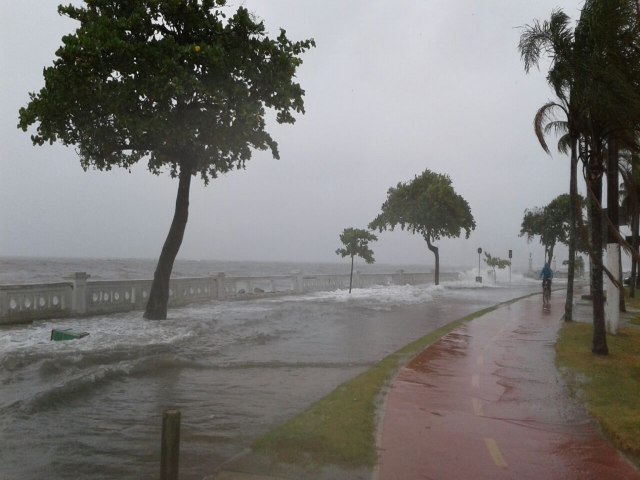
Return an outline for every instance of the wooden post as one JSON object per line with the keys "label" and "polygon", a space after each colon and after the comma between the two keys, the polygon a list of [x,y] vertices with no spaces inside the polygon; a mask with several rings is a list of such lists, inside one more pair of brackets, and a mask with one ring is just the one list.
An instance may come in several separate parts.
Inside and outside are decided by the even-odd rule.
{"label": "wooden post", "polygon": [[179,410],[173,409],[163,411],[161,450],[161,467],[160,480],[178,480],[179,455],[180,433],[180,423],[181,415]]}

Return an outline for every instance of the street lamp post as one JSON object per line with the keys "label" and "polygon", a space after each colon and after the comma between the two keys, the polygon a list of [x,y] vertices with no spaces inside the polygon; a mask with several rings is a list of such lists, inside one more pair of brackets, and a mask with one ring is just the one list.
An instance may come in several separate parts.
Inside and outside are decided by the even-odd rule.
{"label": "street lamp post", "polygon": [[478,274],[476,277],[476,282],[481,283],[482,283],[482,277],[480,274],[480,263],[481,259],[480,256],[482,252],[482,248],[479,247],[477,251],[479,259],[478,260]]}

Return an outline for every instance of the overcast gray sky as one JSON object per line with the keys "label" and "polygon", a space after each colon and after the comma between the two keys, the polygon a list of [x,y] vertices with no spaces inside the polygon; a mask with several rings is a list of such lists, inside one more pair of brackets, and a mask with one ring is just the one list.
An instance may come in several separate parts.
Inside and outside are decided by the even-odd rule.
{"label": "overcast gray sky", "polygon": [[[275,161],[265,152],[256,152],[244,171],[234,171],[204,186],[198,179],[192,187],[189,221],[179,259],[335,261],[341,229],[351,226],[364,228],[377,215],[389,187],[412,178],[426,169],[450,175],[455,190],[468,201],[478,226],[468,240],[444,240],[439,243],[443,264],[476,266],[478,246],[503,259],[513,249],[515,266],[525,265],[531,251],[536,265],[544,260],[542,247],[517,236],[525,207],[542,206],[568,189],[569,159],[559,154],[545,155],[532,132],[534,111],[552,97],[541,70],[525,76],[517,47],[521,27],[537,18],[546,20],[556,6],[576,20],[582,0],[384,0],[248,0],[240,3],[263,19],[272,36],[283,26],[291,39],[315,38],[318,47],[306,53],[297,78],[305,90],[306,113],[293,125],[275,125],[270,129],[280,148],[281,160]],[[0,229],[0,256],[157,257],[170,225],[178,183],[167,175],[153,176],[140,164],[131,174],[123,170],[109,172],[83,171],[74,150],[56,146],[33,147],[29,136],[16,128],[19,108],[28,102],[28,94],[43,87],[42,68],[51,64],[62,35],[75,30],[75,23],[56,14],[57,0],[0,0]],[[398,231],[381,233],[373,248],[378,263],[434,263],[422,237]]]}

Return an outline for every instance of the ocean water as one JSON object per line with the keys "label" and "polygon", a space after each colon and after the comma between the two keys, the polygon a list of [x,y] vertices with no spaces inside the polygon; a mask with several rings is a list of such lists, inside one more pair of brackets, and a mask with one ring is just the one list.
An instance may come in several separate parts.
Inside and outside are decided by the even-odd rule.
{"label": "ocean water", "polygon": [[[61,281],[64,276],[76,272],[85,272],[91,275],[90,280],[152,279],[157,259],[111,259],[71,258],[38,258],[0,257],[0,284],[43,283]],[[212,275],[223,271],[227,276],[264,275],[286,275],[294,271],[300,271],[306,274],[332,274],[349,273],[350,264],[347,260],[325,263],[278,262],[197,260],[186,260],[176,259],[172,273],[173,277],[198,277]],[[403,265],[369,264],[356,262],[355,269],[365,273],[392,273],[402,269],[408,272],[430,272],[432,268],[422,265]],[[454,271],[460,270],[454,267]]]}
{"label": "ocean water", "polygon": [[[498,302],[538,290],[540,284],[515,276],[510,283],[499,276],[497,283],[476,284],[470,271],[468,279],[437,286],[387,286],[347,291],[323,292],[242,301],[214,302],[171,310],[166,321],[144,321],[140,312],[79,319],[71,318],[38,322],[28,325],[0,327],[0,479],[128,479],[157,478],[159,470],[161,418],[164,408],[178,408],[182,412],[180,479],[201,479],[251,444],[254,439],[292,417],[342,383],[413,340],[450,321]],[[14,261],[26,281],[42,281],[72,267],[102,278],[146,278],[149,261],[57,261],[42,269],[42,259]],[[288,269],[301,269],[299,264],[235,263],[222,271],[241,274],[287,273]],[[70,328],[90,332],[89,336],[75,341],[49,342],[51,327]],[[317,265],[307,273],[329,273],[337,266]],[[19,283],[6,267],[2,262],[6,283]],[[178,269],[190,277],[198,267],[180,265]],[[218,267],[209,263],[202,270]]]}

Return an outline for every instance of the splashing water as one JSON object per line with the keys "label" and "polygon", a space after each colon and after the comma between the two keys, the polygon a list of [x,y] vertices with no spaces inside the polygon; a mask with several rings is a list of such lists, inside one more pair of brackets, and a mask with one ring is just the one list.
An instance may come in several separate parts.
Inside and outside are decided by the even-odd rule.
{"label": "splashing water", "polygon": [[[139,312],[98,317],[40,322],[24,326],[0,327],[0,479],[80,477],[84,479],[147,478],[156,476],[159,468],[159,447],[162,409],[176,407],[182,411],[181,479],[198,479],[213,471],[224,461],[248,446],[253,439],[298,413],[342,383],[409,342],[450,321],[484,307],[538,289],[538,282],[523,282],[509,286],[481,284],[466,279],[437,286],[387,286],[353,290],[352,295],[343,290],[242,301],[214,302],[170,311],[170,319],[160,322],[143,320]],[[77,340],[51,343],[48,338],[52,327],[88,331],[90,336]]]}

